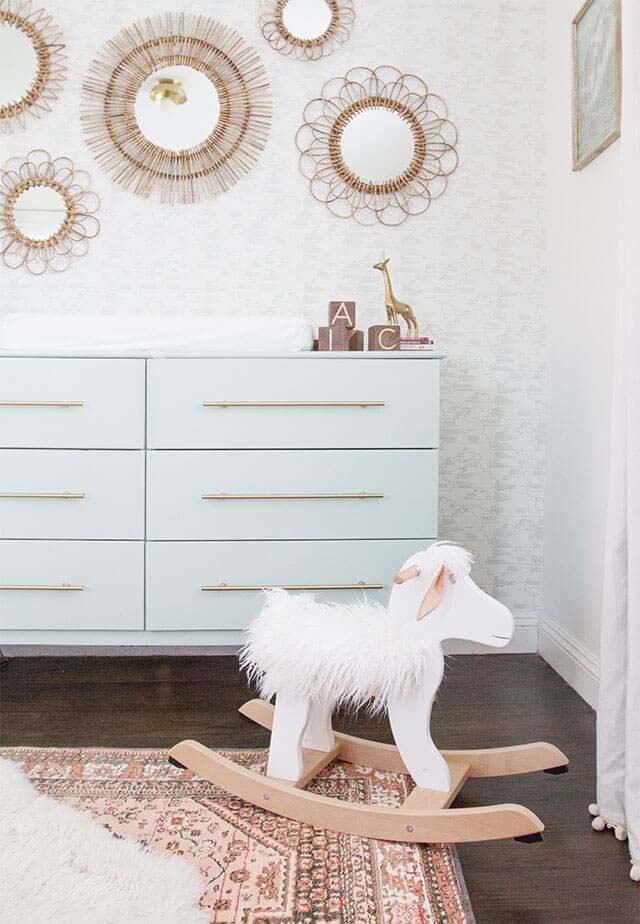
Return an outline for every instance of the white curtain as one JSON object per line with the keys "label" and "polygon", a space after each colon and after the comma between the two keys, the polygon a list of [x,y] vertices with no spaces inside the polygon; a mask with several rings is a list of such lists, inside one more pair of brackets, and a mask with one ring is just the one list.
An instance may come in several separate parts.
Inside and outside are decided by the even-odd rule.
{"label": "white curtain", "polygon": [[[597,805],[590,806],[595,830],[611,828],[620,841],[628,837],[632,865],[631,878],[640,882],[640,177],[640,0],[623,0],[623,117],[621,145],[621,291],[616,342],[613,408],[612,461],[606,547],[606,560],[601,648],[601,671],[598,713],[598,782]],[[602,324],[608,323],[603,313]]]}

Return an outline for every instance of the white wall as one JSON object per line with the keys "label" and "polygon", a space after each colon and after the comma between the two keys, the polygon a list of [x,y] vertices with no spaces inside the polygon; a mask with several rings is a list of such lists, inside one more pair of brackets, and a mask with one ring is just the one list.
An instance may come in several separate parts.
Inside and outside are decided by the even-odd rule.
{"label": "white wall", "polygon": [[[413,304],[421,323],[429,323],[440,346],[450,351],[443,382],[442,535],[469,545],[478,555],[481,582],[517,612],[523,643],[535,648],[537,619],[542,605],[542,524],[544,481],[544,272],[545,149],[544,138],[544,0],[356,0],[358,17],[352,39],[331,57],[309,65],[276,55],[259,34],[254,0],[187,1],[180,8],[203,11],[238,29],[261,52],[272,81],[275,111],[269,146],[254,170],[229,192],[205,205],[173,209],[149,204],[120,189],[101,172],[84,143],[78,117],[79,91],[88,64],[104,41],[133,19],[177,7],[174,0],[109,0],[46,0],[68,41],[70,77],[55,110],[23,134],[0,139],[0,159],[38,147],[68,156],[91,173],[102,202],[102,230],[87,256],[62,275],[33,279],[20,272],[1,269],[0,311],[95,312],[126,314],[300,314],[318,323],[324,318],[330,298],[356,297],[361,326],[384,319],[382,279],[371,266],[387,250],[398,297]],[[424,216],[407,222],[401,229],[365,228],[335,218],[309,196],[307,184],[299,175],[294,139],[305,103],[318,94],[323,82],[355,65],[392,64],[425,77],[431,88],[445,99],[460,133],[460,166],[446,195]]]}
{"label": "white wall", "polygon": [[547,68],[546,117],[548,178],[549,280],[548,315],[548,422],[544,544],[545,603],[540,635],[540,652],[593,704],[596,699],[604,538],[607,494],[612,356],[618,281],[619,144],[611,147],[582,172],[572,173],[571,98],[571,21],[579,5],[575,0],[549,0],[547,22]]}

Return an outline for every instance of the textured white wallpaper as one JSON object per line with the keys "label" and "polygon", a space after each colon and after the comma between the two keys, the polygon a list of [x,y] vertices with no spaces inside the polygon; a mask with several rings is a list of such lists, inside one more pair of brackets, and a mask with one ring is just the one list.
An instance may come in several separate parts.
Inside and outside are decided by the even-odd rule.
{"label": "textured white wallpaper", "polygon": [[[21,272],[0,269],[0,310],[170,314],[300,314],[316,323],[323,322],[330,298],[356,298],[361,327],[384,319],[382,277],[371,268],[384,249],[389,257],[397,296],[413,305],[420,322],[428,325],[449,358],[443,369],[442,536],[465,543],[478,553],[482,581],[522,617],[536,617],[540,609],[545,400],[544,331],[545,286],[544,185],[544,0],[356,0],[358,16],[352,39],[331,57],[309,64],[278,56],[259,33],[255,0],[219,0],[213,2],[42,0],[64,29],[70,61],[70,78],[54,111],[22,133],[1,137],[1,159],[42,146],[55,155],[67,155],[91,173],[102,202],[102,229],[89,254],[64,274],[34,279]],[[200,206],[173,208],[151,205],[121,190],[103,175],[84,144],[78,116],[80,86],[89,61],[108,36],[136,18],[175,8],[206,13],[238,29],[262,54],[272,82],[275,115],[268,147],[256,168],[227,194]],[[374,66],[387,63],[418,74],[447,102],[460,134],[460,165],[446,194],[424,216],[409,220],[399,229],[365,228],[333,217],[310,197],[306,181],[298,173],[294,138],[306,102],[317,95],[324,81],[357,65]]]}

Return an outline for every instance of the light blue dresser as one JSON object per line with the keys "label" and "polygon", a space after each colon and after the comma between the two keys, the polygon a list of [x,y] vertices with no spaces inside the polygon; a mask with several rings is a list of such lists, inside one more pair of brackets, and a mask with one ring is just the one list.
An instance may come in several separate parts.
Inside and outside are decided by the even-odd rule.
{"label": "light blue dresser", "polygon": [[406,557],[438,536],[439,354],[291,354],[277,355],[217,355],[204,358],[88,357],[0,357],[0,644],[217,645],[238,644],[242,627],[260,607],[260,588],[274,585],[315,591],[325,600],[356,599],[364,588],[371,597],[386,601],[391,576]]}

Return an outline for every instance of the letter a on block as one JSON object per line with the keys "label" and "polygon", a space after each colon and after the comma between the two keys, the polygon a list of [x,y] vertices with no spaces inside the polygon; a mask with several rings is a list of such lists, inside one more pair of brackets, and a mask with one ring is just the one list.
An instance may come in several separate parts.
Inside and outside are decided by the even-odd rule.
{"label": "letter a on block", "polygon": [[350,329],[355,328],[356,314],[356,307],[355,302],[349,301],[335,301],[329,303],[329,326],[332,327],[337,324],[344,325]]}

